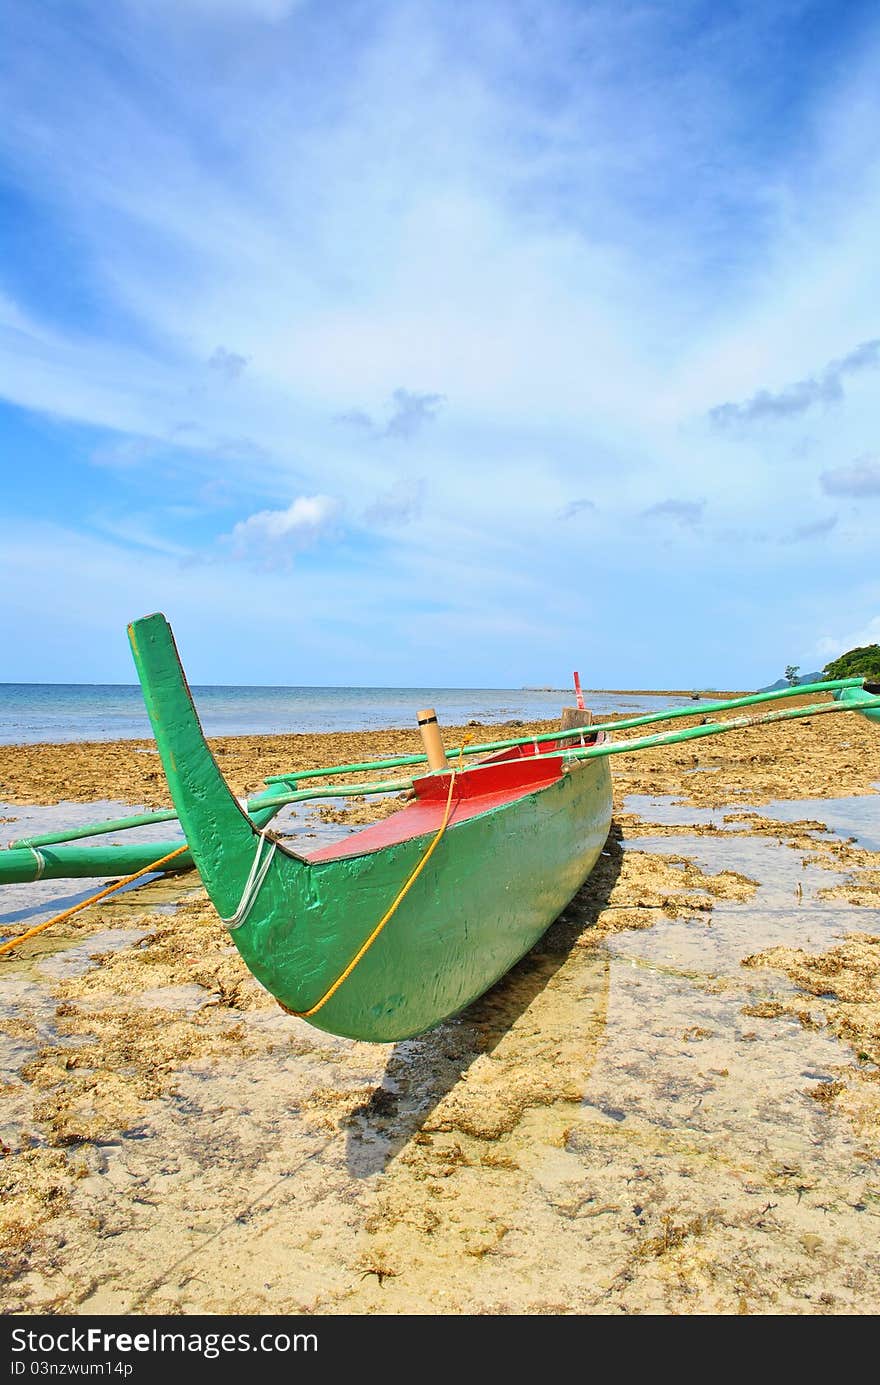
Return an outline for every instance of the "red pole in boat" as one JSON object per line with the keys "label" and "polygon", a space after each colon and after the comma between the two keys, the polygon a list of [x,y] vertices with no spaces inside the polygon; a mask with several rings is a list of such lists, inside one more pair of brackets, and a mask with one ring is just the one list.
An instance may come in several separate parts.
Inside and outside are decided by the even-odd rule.
{"label": "red pole in boat", "polygon": [[574,685],[576,694],[577,708],[583,710],[585,705],[579,677],[579,673],[575,670],[574,675]]}

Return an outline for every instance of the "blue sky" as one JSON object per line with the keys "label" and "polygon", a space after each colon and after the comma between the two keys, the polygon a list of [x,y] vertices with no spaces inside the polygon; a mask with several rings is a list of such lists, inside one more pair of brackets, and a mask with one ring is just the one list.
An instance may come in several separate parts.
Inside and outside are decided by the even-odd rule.
{"label": "blue sky", "polygon": [[880,11],[862,3],[592,3],[567,0],[386,0],[41,0],[6,0],[0,49],[0,525],[0,681],[133,681],[125,623],[157,608],[169,615],[194,683],[563,686],[577,667],[585,687],[753,687],[774,680],[791,661],[811,670],[853,644],[880,640],[880,417]]}

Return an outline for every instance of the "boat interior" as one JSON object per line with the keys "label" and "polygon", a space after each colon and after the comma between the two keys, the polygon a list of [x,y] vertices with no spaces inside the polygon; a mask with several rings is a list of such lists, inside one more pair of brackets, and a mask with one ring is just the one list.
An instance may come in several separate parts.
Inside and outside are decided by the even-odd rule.
{"label": "boat interior", "polygon": [[[571,737],[560,741],[535,742],[513,746],[471,763],[465,761],[460,769],[454,761],[448,769],[424,775],[414,780],[409,801],[397,812],[379,822],[370,825],[342,840],[303,854],[301,858],[316,863],[356,856],[375,851],[439,830],[445,816],[450,790],[450,775],[455,775],[448,827],[453,827],[468,819],[497,808],[545,788],[559,779],[564,771],[565,751],[571,746]],[[574,742],[580,747],[598,744],[606,738],[605,733],[592,733],[585,727],[583,736]]]}

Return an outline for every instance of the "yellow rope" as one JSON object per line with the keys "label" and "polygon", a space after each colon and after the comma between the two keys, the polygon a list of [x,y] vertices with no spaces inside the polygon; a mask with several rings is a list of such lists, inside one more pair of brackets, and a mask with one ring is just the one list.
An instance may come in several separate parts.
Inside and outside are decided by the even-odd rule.
{"label": "yellow rope", "polygon": [[7,952],[26,940],[40,933],[54,924],[62,921],[121,888],[125,885],[155,870],[187,850],[189,846],[185,844],[144,868],[118,881],[111,886],[70,908],[39,924],[12,939],[0,944],[0,954]]}
{"label": "yellow rope", "polygon": [[332,997],[350,975],[389,921],[424,868],[445,833],[451,814],[453,792],[457,771],[452,771],[444,815],[439,829],[389,908],[345,969],[315,1004],[309,1009],[302,1011],[291,1010],[282,1005],[286,1011],[296,1017],[309,1018],[318,1012]]}

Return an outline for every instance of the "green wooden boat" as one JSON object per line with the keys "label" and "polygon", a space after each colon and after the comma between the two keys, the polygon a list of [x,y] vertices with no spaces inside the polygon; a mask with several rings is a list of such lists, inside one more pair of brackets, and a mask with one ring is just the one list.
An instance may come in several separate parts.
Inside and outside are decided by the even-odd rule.
{"label": "green wooden boat", "polygon": [[607,759],[577,759],[568,742],[513,746],[465,768],[429,773],[412,781],[413,800],[390,817],[310,855],[300,854],[255,828],[224,781],[202,733],[168,623],[160,614],[131,624],[129,636],[162,763],[190,851],[210,897],[248,967],[285,1008],[328,1032],[363,1040],[390,1042],[426,1031],[482,994],[531,948],[582,885],[604,845],[611,821],[611,782]]}

